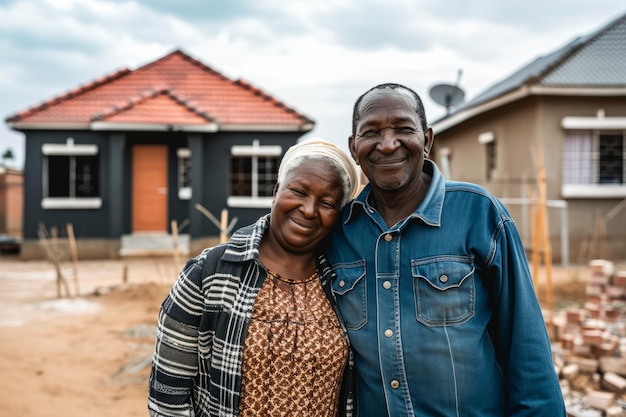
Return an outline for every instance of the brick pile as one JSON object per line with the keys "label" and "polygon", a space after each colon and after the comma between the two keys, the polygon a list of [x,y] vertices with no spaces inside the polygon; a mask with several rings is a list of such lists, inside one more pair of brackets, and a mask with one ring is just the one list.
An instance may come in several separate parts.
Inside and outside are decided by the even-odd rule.
{"label": "brick pile", "polygon": [[555,368],[560,379],[569,417],[626,417],[626,321],[626,271],[615,271],[613,261],[598,259],[589,262],[589,274],[586,287],[587,301],[580,307],[566,309],[555,315],[551,327]]}

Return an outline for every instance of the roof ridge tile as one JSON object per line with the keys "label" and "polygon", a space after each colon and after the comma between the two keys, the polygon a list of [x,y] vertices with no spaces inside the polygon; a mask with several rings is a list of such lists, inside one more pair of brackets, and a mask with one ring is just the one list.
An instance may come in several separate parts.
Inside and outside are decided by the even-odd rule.
{"label": "roof ridge tile", "polygon": [[129,110],[136,106],[153,99],[161,95],[167,96],[177,103],[186,108],[191,112],[211,122],[216,121],[212,116],[192,103],[188,100],[173,92],[170,87],[164,85],[160,86],[152,86],[128,98],[119,104],[112,103],[104,110],[93,115],[91,121],[101,121]]}
{"label": "roof ridge tile", "polygon": [[157,96],[162,91],[158,88],[151,87],[131,96],[128,97],[119,104],[113,103],[108,104],[106,108],[100,112],[94,114],[91,119],[93,121],[99,121],[120,113],[129,109],[140,103]]}
{"label": "roof ridge tile", "polygon": [[182,105],[192,112],[212,122],[216,119],[207,112],[199,107],[193,100],[187,99],[181,96],[170,89],[168,89],[165,93],[178,103]]}

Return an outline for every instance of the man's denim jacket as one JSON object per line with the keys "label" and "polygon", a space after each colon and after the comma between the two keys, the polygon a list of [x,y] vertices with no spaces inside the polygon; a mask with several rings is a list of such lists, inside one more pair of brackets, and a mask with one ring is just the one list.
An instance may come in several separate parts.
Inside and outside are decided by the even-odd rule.
{"label": "man's denim jacket", "polygon": [[519,234],[507,209],[486,190],[474,184],[446,181],[434,163],[428,159],[423,170],[433,177],[425,199],[410,217],[389,228],[372,204],[369,185],[345,208],[332,240],[328,257],[337,275],[332,285],[356,355],[356,416],[482,416],[566,416],[563,399],[553,363],[550,343]]}

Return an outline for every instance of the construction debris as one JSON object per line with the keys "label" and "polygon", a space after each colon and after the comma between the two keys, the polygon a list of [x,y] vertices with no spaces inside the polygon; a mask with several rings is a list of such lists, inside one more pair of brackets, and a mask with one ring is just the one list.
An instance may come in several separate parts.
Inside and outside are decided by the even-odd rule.
{"label": "construction debris", "polygon": [[555,314],[551,328],[553,343],[553,353],[555,368],[560,379],[569,417],[626,417],[626,324],[624,320],[626,316],[626,271],[615,271],[613,262],[601,259],[589,261],[589,274],[586,289],[587,300],[582,307],[568,308]]}

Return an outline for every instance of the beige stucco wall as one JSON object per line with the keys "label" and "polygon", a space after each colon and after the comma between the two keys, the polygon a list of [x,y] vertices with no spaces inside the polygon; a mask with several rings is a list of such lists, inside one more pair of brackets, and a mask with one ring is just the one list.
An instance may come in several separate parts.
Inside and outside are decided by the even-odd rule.
{"label": "beige stucco wall", "polygon": [[[547,183],[547,200],[561,200],[563,130],[561,126],[562,119],[567,116],[595,117],[599,109],[604,109],[606,117],[626,117],[626,98],[613,97],[531,96],[477,116],[443,132],[435,132],[436,137],[433,158],[441,165],[440,151],[443,146],[450,149],[451,179],[480,183],[502,199],[523,197],[527,190],[536,190],[538,150],[542,150]],[[575,263],[584,262],[591,257],[604,257],[619,260],[626,260],[626,209],[611,219],[605,228],[598,220],[605,217],[622,199],[567,199],[567,213],[555,208],[549,209],[550,239],[555,261],[561,261],[561,215],[567,216],[567,226],[569,262]],[[493,132],[496,140],[497,166],[493,181],[487,183],[485,146],[478,142],[478,135],[488,131]],[[521,231],[525,242],[530,246],[533,223],[530,218],[530,209],[517,204],[507,204]]]}

